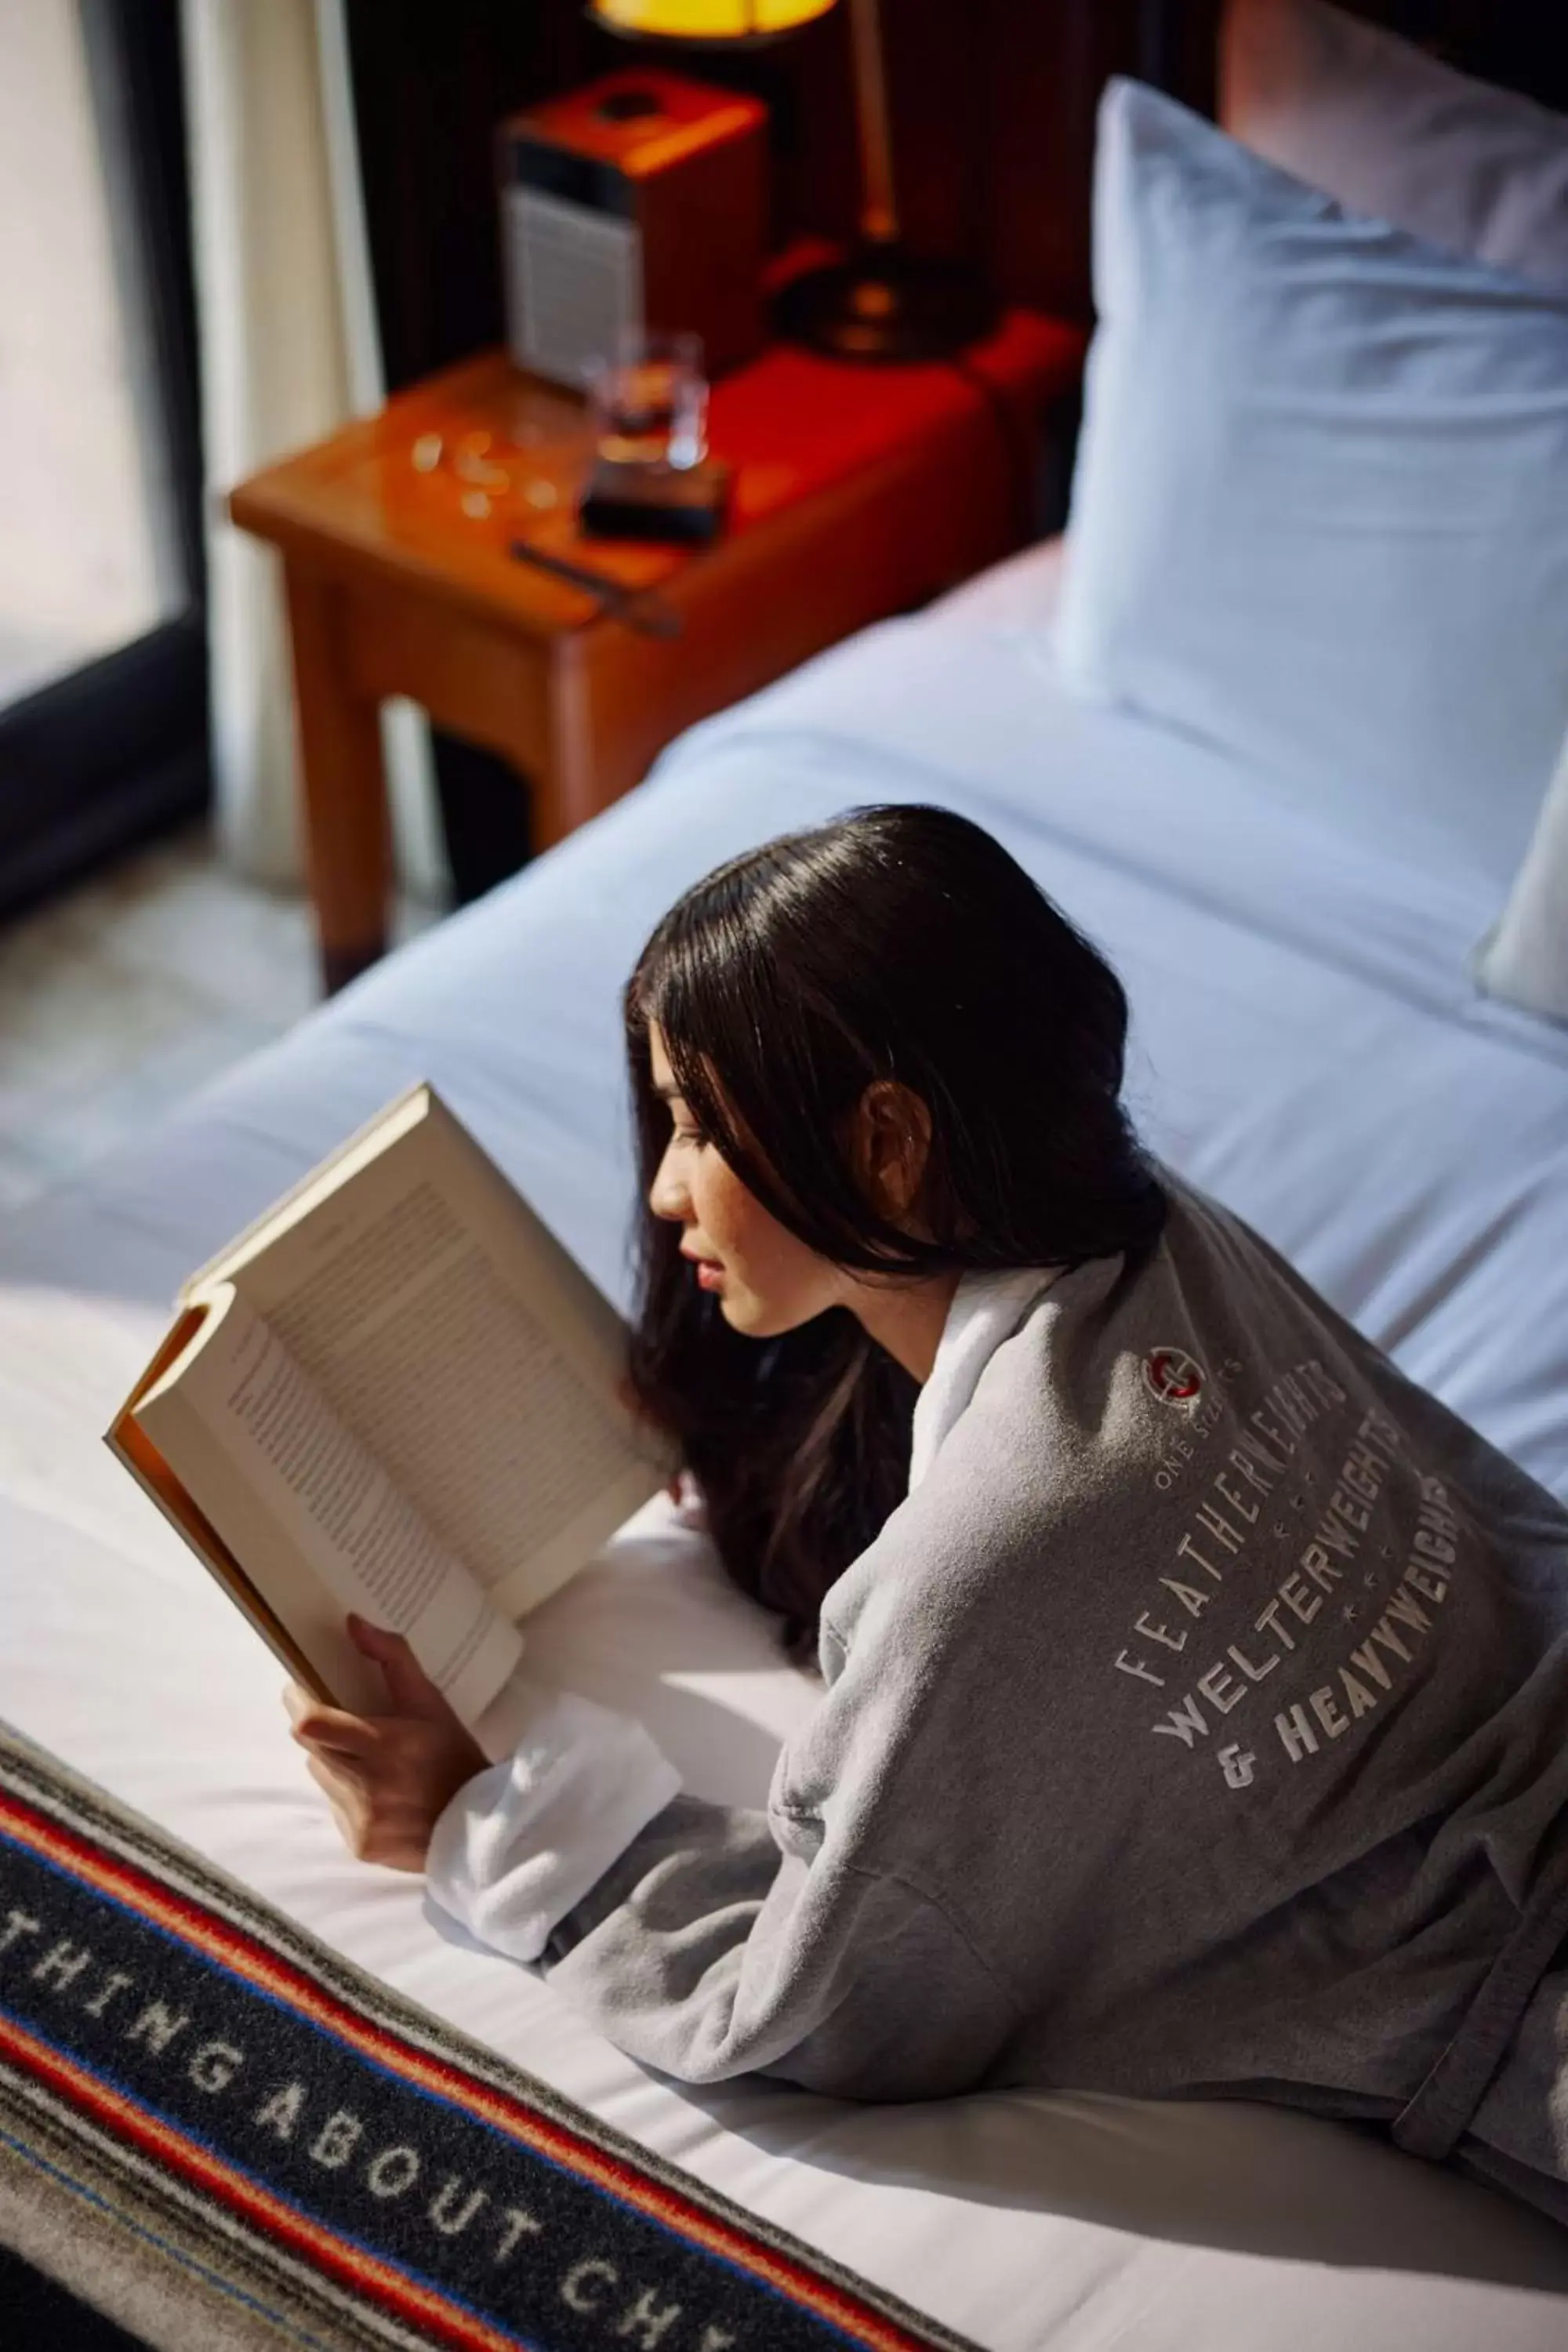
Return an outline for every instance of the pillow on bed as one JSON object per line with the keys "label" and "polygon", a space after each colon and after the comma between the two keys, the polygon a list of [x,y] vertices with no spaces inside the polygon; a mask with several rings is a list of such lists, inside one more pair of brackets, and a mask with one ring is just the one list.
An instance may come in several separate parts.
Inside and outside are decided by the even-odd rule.
{"label": "pillow on bed", "polygon": [[1474,970],[1481,986],[1489,993],[1556,1021],[1568,1022],[1568,748],[1566,744],[1502,917],[1477,954]]}
{"label": "pillow on bed", "polygon": [[1568,296],[1568,118],[1457,72],[1395,37],[1317,0],[1229,0],[1220,43],[1220,111],[1225,129],[1255,151],[1354,210],[1381,217],[1446,247],[1514,271],[1560,296]]}
{"label": "pillow on bed", "polygon": [[1486,874],[1506,889],[1528,839],[1568,722],[1568,308],[1506,276],[1340,209],[1163,95],[1118,80],[1102,100],[1095,182],[1095,292],[1100,320],[1090,355],[1057,640],[1062,670],[1079,688],[1203,737],[1246,761],[1258,782],[1431,866]]}

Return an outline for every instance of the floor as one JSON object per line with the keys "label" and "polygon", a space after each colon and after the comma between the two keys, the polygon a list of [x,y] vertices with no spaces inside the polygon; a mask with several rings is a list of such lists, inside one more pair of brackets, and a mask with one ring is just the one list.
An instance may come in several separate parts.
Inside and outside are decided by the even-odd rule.
{"label": "floor", "polygon": [[[132,856],[109,873],[0,931],[0,1214],[40,1195],[237,1059],[288,1029],[317,999],[310,913],[303,901],[249,887],[216,865],[205,828],[196,825]],[[438,910],[405,901],[395,914],[394,938],[400,941],[438,919]]]}

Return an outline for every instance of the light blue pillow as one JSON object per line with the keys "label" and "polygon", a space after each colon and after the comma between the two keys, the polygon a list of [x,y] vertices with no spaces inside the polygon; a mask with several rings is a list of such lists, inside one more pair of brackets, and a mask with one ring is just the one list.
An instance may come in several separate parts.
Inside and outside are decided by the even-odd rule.
{"label": "light blue pillow", "polygon": [[1245,761],[1258,783],[1426,863],[1484,874],[1505,890],[1531,835],[1568,722],[1568,306],[1489,267],[1450,256],[1384,224],[1347,214],[1170,100],[1121,79],[1102,99],[1096,168],[1094,271],[1099,323],[1091,352],[1058,633],[1059,662],[1078,687],[1207,739]]}

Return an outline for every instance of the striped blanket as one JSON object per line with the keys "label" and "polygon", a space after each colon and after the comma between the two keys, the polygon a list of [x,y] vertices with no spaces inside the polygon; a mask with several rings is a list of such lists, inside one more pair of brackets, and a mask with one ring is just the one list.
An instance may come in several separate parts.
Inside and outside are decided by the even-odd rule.
{"label": "striped blanket", "polygon": [[0,1727],[0,2242],[163,2352],[363,2351],[436,2345],[472,2352],[963,2352],[959,2339],[658,2160],[366,1977],[148,1825]]}

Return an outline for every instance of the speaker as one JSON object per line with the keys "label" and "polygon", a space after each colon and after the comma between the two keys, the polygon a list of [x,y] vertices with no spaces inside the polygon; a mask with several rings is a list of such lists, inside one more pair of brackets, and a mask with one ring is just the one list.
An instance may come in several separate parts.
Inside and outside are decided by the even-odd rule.
{"label": "speaker", "polygon": [[507,341],[516,364],[557,383],[580,386],[592,362],[609,354],[622,326],[700,334],[710,376],[756,353],[763,338],[762,270],[766,226],[766,113],[758,100],[658,71],[639,69],[618,72],[507,120],[498,132]]}

